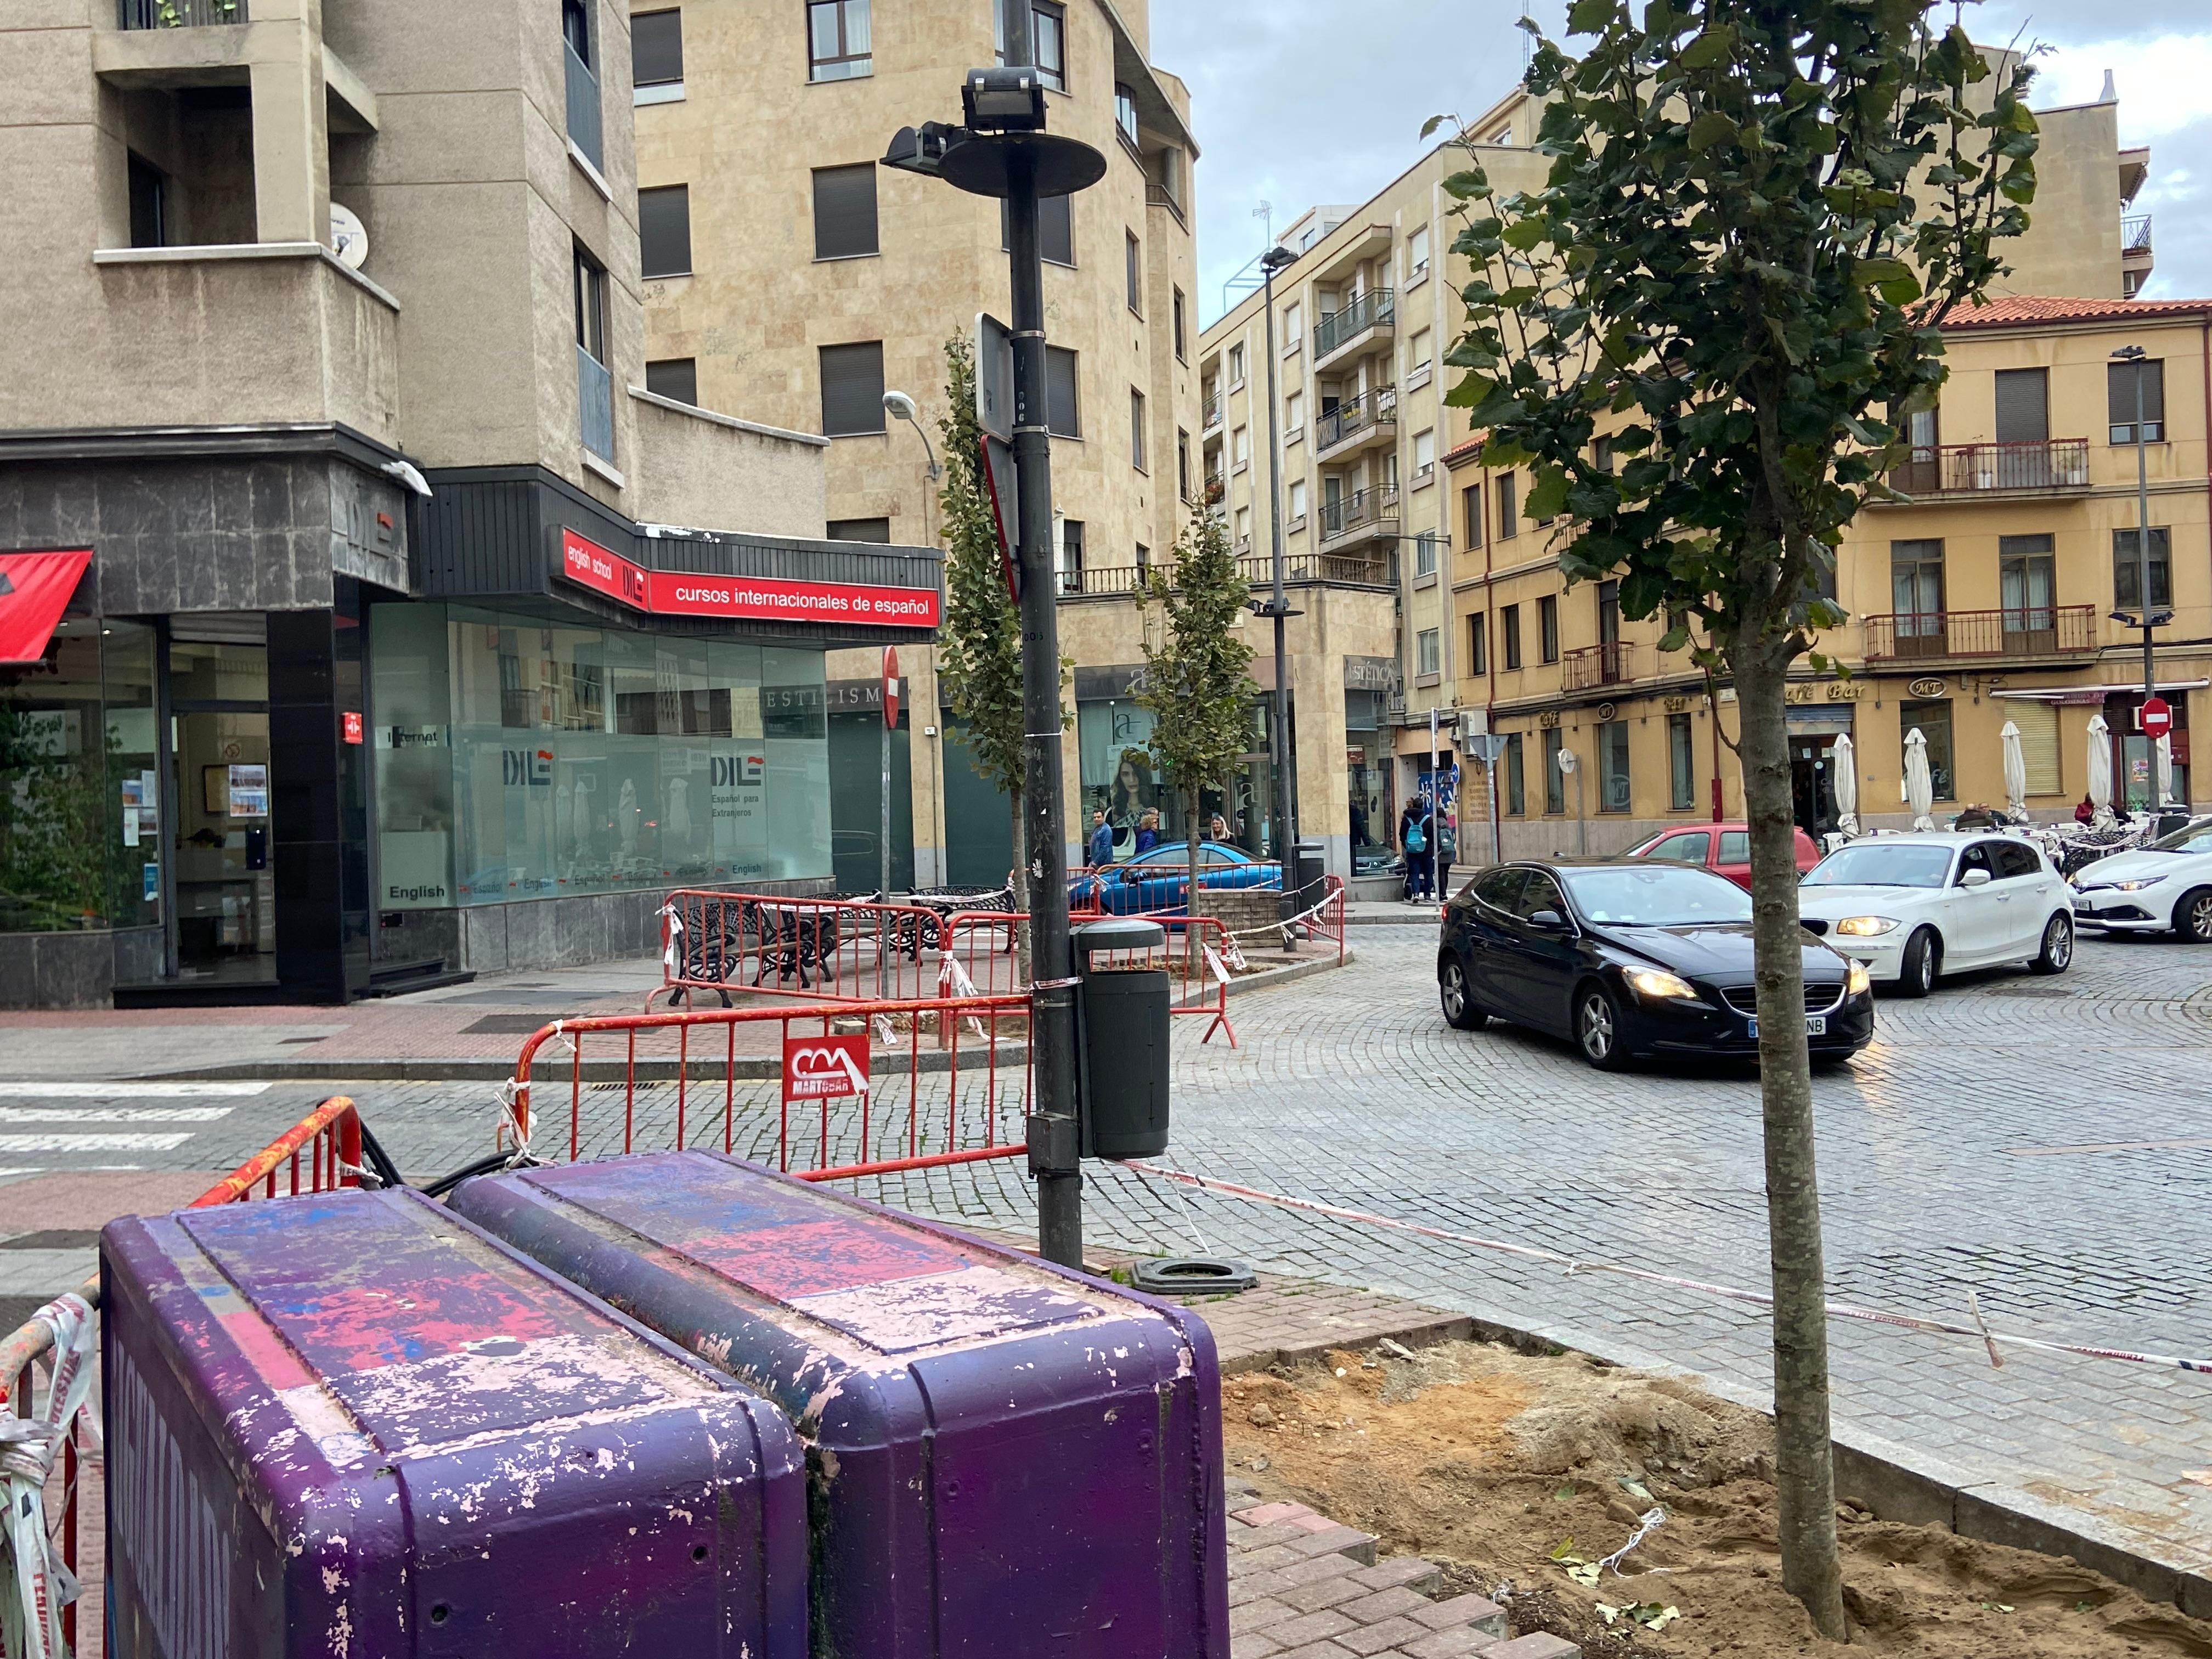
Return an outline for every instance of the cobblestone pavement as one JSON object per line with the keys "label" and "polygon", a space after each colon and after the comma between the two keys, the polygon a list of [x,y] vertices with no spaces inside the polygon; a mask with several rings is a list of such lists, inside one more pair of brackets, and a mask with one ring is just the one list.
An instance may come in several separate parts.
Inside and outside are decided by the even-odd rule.
{"label": "cobblestone pavement", "polygon": [[[1972,1289],[1995,1328],[2192,1357],[2211,1353],[2212,952],[2168,943],[2089,940],[2057,981],[2005,971],[1948,983],[1925,1003],[1883,1002],[1877,1042],[1845,1071],[1815,1078],[1829,1266],[1837,1299],[1960,1320]],[[1176,1164],[1264,1188],[1577,1255],[1763,1289],[1767,1268],[1756,1078],[1745,1069],[1664,1066],[1608,1077],[1589,1071],[1562,1045],[1508,1029],[1454,1033],[1436,1012],[1433,925],[1364,927],[1353,966],[1237,1000],[1238,1049],[1198,1045],[1194,1021],[1176,1027]],[[2212,1490],[2185,1478],[2212,1463],[2212,1377],[2148,1366],[2014,1351],[1993,1370],[1978,1343],[1838,1322],[1832,1332],[1838,1427],[1858,1443],[2029,1511],[2193,1571],[2212,1566]],[[1613,1359],[1692,1370],[1734,1398],[1765,1404],[1769,1361],[1759,1310],[1176,1188],[1103,1166],[1087,1182],[1086,1225],[1098,1244],[1137,1250],[1231,1250],[1273,1272],[1360,1286],[1523,1328]],[[224,1169],[252,1153],[329,1089],[280,1084],[235,1097],[155,1099],[125,1084],[110,1098],[0,1097],[0,1170]],[[364,1115],[412,1176],[448,1170],[487,1150],[497,1107],[488,1084],[362,1085]],[[1018,1159],[862,1182],[866,1195],[944,1218],[1024,1231],[1034,1225],[1030,1188]],[[65,1285],[89,1261],[82,1250],[30,1249],[1,1292],[29,1293],[28,1269]],[[640,1099],[639,1144],[669,1144],[673,1089]],[[181,1106],[222,1112],[204,1121],[84,1118]],[[604,1095],[586,1144],[608,1147],[619,1092]],[[44,1135],[149,1137],[118,1146],[26,1141]]]}

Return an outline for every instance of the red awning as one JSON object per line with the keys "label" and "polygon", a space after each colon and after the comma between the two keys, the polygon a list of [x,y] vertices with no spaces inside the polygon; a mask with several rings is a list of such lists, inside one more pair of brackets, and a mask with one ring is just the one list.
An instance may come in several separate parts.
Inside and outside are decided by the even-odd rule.
{"label": "red awning", "polygon": [[94,554],[89,549],[33,552],[0,552],[0,664],[20,664],[40,660],[54,629]]}

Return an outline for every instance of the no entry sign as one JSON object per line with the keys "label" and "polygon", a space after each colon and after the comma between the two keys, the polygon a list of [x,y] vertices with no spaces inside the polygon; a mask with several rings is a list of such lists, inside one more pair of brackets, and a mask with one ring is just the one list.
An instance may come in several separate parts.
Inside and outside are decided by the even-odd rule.
{"label": "no entry sign", "polygon": [[2153,740],[2166,736],[2172,731],[2172,717],[2171,706],[2162,698],[2154,696],[2143,703],[2141,713],[2142,731]]}
{"label": "no entry sign", "polygon": [[786,1036],[783,1046],[782,1097],[786,1102],[830,1099],[866,1094],[869,1079],[868,1038],[864,1033],[836,1036]]}

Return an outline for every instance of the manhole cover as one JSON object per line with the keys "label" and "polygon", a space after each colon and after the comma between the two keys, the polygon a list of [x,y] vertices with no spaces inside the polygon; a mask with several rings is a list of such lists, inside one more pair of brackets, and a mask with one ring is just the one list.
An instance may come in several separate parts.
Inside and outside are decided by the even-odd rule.
{"label": "manhole cover", "polygon": [[553,1022],[542,1015],[529,1013],[508,1013],[488,1015],[463,1028],[462,1034],[526,1034],[535,1031]]}
{"label": "manhole cover", "polygon": [[1147,1259],[1133,1263],[1132,1277],[1134,1288],[1153,1294],[1231,1294],[1255,1287],[1257,1276],[1248,1264],[1230,1260],[1194,1256]]}

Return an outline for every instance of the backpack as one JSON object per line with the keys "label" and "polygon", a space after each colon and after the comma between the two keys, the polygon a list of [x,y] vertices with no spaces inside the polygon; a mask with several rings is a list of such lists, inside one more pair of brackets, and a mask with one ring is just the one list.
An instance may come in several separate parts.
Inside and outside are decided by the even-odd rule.
{"label": "backpack", "polygon": [[1418,819],[1408,823],[1404,840],[1404,849],[1410,854],[1419,854],[1426,850],[1426,838],[1421,823]]}

